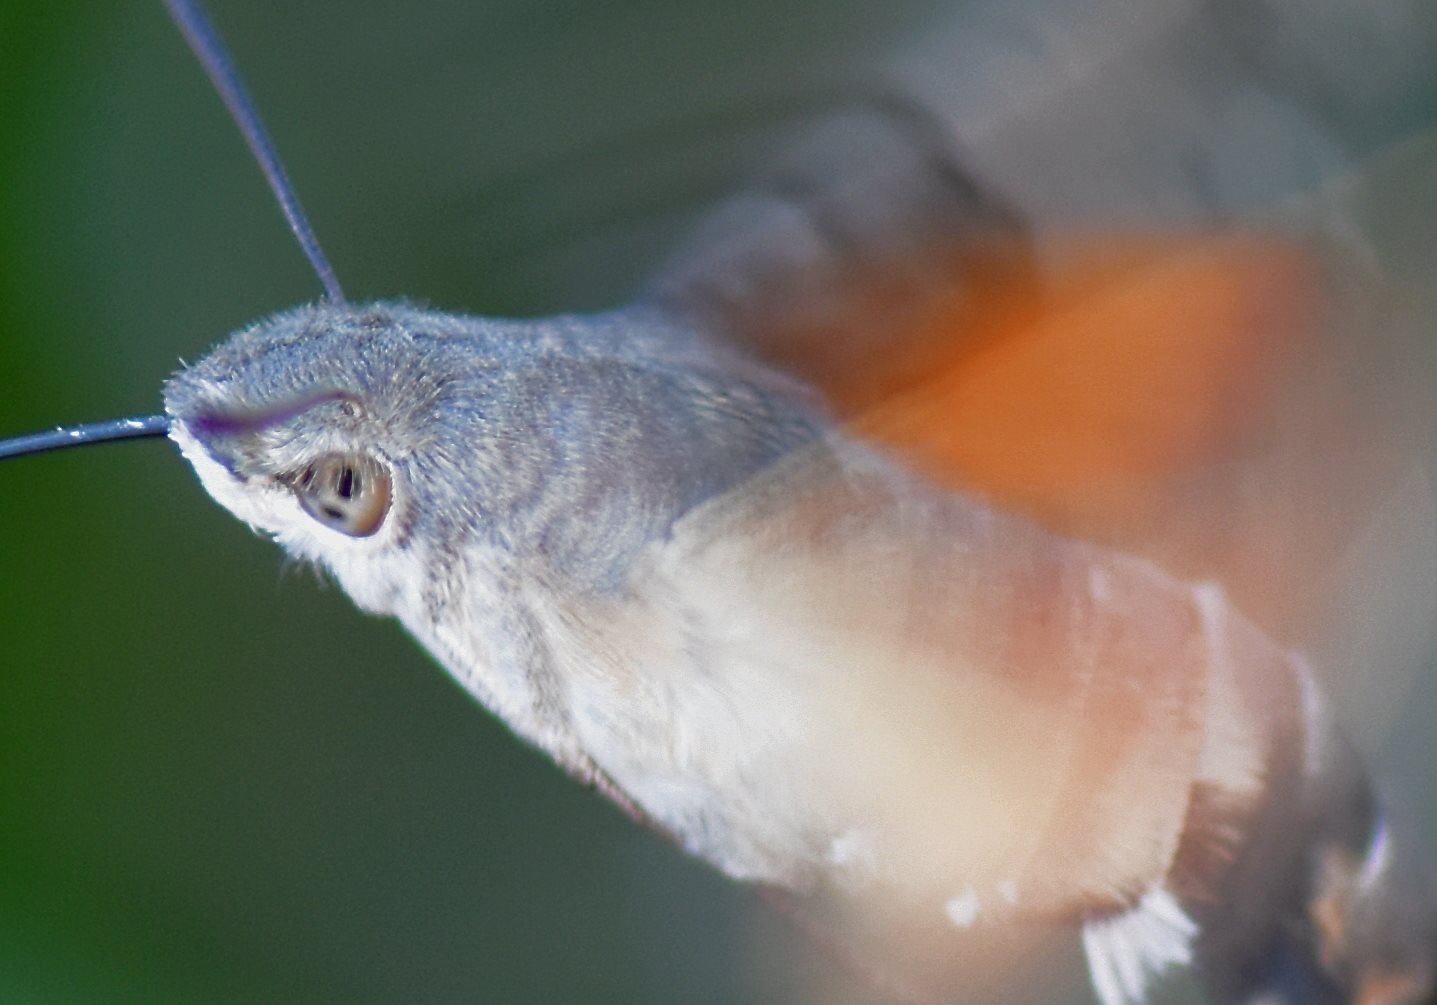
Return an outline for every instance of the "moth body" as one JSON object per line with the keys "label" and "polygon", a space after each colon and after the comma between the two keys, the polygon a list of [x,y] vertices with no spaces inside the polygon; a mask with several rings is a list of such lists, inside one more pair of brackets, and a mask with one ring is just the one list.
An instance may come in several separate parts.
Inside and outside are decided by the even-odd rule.
{"label": "moth body", "polygon": [[[1317,902],[1321,884],[1281,863],[1329,855],[1334,889],[1387,881],[1370,856],[1375,817],[1366,809],[1334,836],[1316,824],[1350,800],[1322,789],[1334,776],[1358,792],[1304,667],[1233,609],[1218,586],[1184,583],[1145,560],[1056,535],[915,475],[833,422],[805,388],[656,308],[533,322],[491,321],[383,304],[299,308],[240,333],[166,387],[172,434],[214,498],[297,556],[325,566],[363,609],[396,617],[483,704],[576,776],[596,781],[686,848],[738,879],[767,883],[842,919],[852,910],[926,937],[1060,925],[1083,930],[1097,985],[1110,1003],[1141,1000],[1151,976],[1198,953],[1196,916],[1230,932],[1255,897]],[[1261,958],[1289,938],[1277,912],[1254,913],[1222,958]],[[315,483],[327,476],[356,513],[315,509]],[[1314,824],[1291,832],[1274,820],[1290,810]],[[345,479],[363,478],[381,512]]]}
{"label": "moth body", "polygon": [[[1262,505],[1303,496],[1317,481],[1269,482],[1254,445],[1309,475],[1328,422],[1288,377],[1335,390],[1352,377],[1348,347],[1327,328],[1382,334],[1383,270],[1326,269],[1288,245],[1375,262],[1363,193],[1333,175],[1390,132],[1297,98],[1350,89],[1362,73],[1276,38],[1335,4],[1262,2],[1251,15],[1179,0],[1142,15],[1104,0],[1049,14],[1021,5],[958,5],[948,26],[799,135],[776,171],[717,207],[628,307],[602,314],[519,321],[466,317],[393,302],[348,305],[212,33],[193,4],[168,2],[247,136],[328,296],[242,330],[165,387],[170,433],[216,500],[294,555],[327,569],[363,610],[395,617],[482,704],[561,765],[732,878],[764,885],[934,1001],[973,989],[972,961],[1053,932],[1080,943],[1103,1005],[1136,1005],[1171,968],[1192,963],[1216,1000],[1237,1005],[1419,1005],[1437,994],[1437,899],[1421,847],[1384,812],[1304,660],[1229,595],[1252,539],[1302,537]],[[1100,245],[1093,270],[1064,228],[1094,218],[1202,229],[1261,219],[1282,241]],[[1381,111],[1425,72],[1428,59],[1397,60],[1371,100]],[[1062,378],[1072,371],[1124,389],[1085,415]],[[1252,522],[1225,528],[1163,509],[1194,498]],[[1372,495],[1333,487],[1335,525],[1371,511]],[[1083,504],[1044,508],[1059,483]],[[1383,22],[1397,53],[1421,44]],[[1305,309],[1332,293],[1351,313]],[[1024,439],[1022,414],[1028,404],[1042,434]],[[1384,19],[1352,14],[1351,36]]]}

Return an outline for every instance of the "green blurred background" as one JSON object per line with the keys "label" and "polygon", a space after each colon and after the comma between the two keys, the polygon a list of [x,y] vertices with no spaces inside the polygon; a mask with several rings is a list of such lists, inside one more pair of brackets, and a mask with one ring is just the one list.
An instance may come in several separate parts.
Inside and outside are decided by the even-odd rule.
{"label": "green blurred background", "polygon": [[[459,691],[394,624],[360,616],[337,590],[282,569],[279,554],[209,502],[169,445],[151,441],[11,463],[0,479],[0,1002],[780,1002],[839,999],[831,964],[740,890],[643,833],[518,743]],[[516,315],[613,303],[637,281],[697,207],[730,184],[750,155],[803,110],[767,100],[882,48],[921,21],[922,7],[747,1],[723,5],[454,3],[415,5],[267,1],[213,5],[351,299],[405,294],[453,310]],[[2,2],[0,33],[0,431],[157,410],[160,380],[240,324],[318,292],[233,128],[156,1]],[[1436,746],[1424,703],[1413,701],[1404,719],[1367,741],[1428,814],[1437,800],[1429,766]]]}

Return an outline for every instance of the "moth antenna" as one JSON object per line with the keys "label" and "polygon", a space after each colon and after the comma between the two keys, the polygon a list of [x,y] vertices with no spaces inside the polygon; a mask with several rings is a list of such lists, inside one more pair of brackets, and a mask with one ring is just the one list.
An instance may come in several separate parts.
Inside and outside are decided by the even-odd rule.
{"label": "moth antenna", "polygon": [[0,459],[71,447],[131,438],[166,436],[170,426],[169,416],[158,414],[148,416],[116,419],[87,424],[59,427],[41,432],[0,440]]}
{"label": "moth antenna", "polygon": [[245,139],[303,252],[324,288],[326,299],[337,304],[345,304],[345,298],[335,273],[312,229],[269,136],[220,37],[196,0],[164,0],[169,13],[223,101],[232,119]]}

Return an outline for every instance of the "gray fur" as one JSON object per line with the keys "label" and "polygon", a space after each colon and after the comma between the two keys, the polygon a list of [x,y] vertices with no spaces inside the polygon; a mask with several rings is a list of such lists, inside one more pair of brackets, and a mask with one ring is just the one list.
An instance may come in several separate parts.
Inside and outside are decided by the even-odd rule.
{"label": "gray fur", "polygon": [[[168,383],[165,395],[167,413],[193,430],[215,429],[203,438],[212,455],[240,478],[268,478],[292,468],[326,442],[376,449],[395,467],[409,501],[402,511],[405,538],[421,537],[442,557],[481,539],[583,590],[611,586],[633,555],[695,505],[728,489],[818,433],[820,414],[800,388],[671,323],[655,310],[531,321],[502,321],[426,311],[397,302],[352,306],[319,305],[297,308],[246,329]],[[253,429],[245,419],[323,398],[342,394]]]}

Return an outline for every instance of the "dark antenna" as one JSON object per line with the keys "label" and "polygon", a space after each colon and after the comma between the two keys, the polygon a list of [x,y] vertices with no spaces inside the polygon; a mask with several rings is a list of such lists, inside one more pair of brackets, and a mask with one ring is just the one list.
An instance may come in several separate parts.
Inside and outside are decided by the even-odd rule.
{"label": "dark antenna", "polygon": [[323,286],[327,300],[343,305],[345,298],[334,271],[323,251],[273,146],[221,39],[195,0],[164,0],[169,13],[223,101],[231,117],[246,141],[302,250]]}
{"label": "dark antenna", "polygon": [[165,414],[119,419],[66,427],[0,440],[0,459],[77,446],[123,439],[162,436],[169,432],[169,418]]}
{"label": "dark antenna", "polygon": [[[326,299],[338,305],[346,301],[333,269],[322,250],[257,113],[219,36],[195,0],[164,0],[169,13],[215,87],[257,161],[297,241],[324,288]],[[115,440],[168,435],[170,424],[168,416],[161,414],[62,427],[0,441],[0,459]]]}

